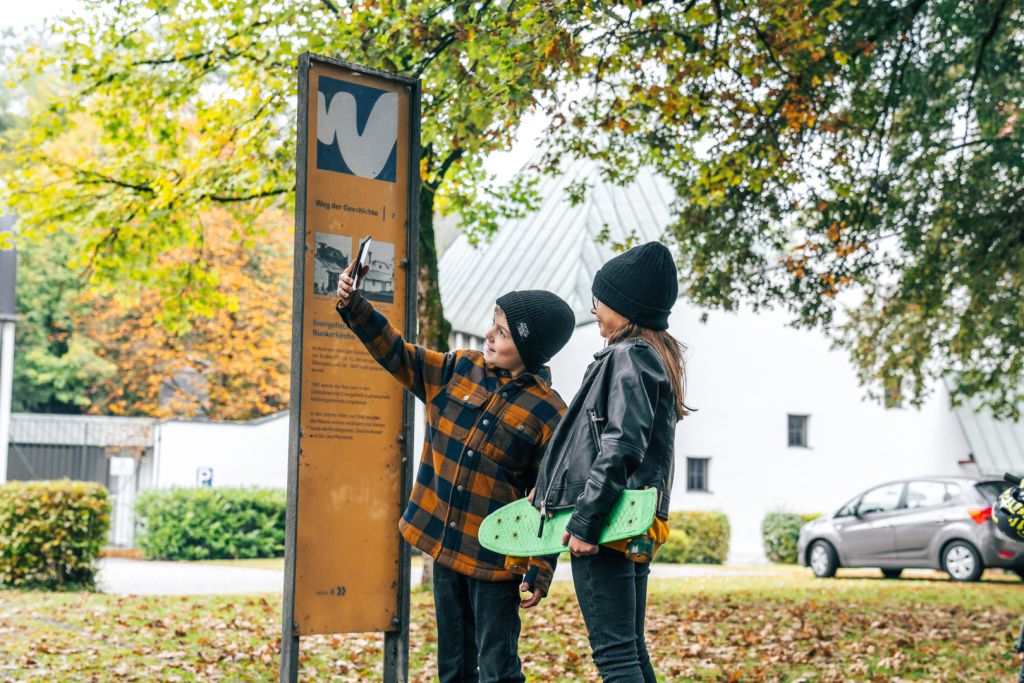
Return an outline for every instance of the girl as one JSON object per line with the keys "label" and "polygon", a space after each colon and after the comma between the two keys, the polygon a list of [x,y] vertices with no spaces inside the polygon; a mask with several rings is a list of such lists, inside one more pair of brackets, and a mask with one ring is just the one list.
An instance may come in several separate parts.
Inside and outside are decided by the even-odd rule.
{"label": "girl", "polygon": [[586,371],[581,387],[549,442],[532,502],[545,513],[563,509],[574,509],[563,539],[571,551],[574,586],[588,632],[593,657],[604,681],[655,682],[656,678],[645,647],[644,626],[649,563],[626,557],[626,540],[597,546],[607,515],[624,489],[657,488],[659,495],[656,518],[649,531],[654,551],[667,539],[669,499],[674,471],[674,436],[676,424],[688,411],[684,403],[683,347],[667,331],[669,314],[678,292],[676,268],[668,248],[655,241],[634,248],[606,263],[594,277],[592,313],[596,316],[599,332],[608,342]]}

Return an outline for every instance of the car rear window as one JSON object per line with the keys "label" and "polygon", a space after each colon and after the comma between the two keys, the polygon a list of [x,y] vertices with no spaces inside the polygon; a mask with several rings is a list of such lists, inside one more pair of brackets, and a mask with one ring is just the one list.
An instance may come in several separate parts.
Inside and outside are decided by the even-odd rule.
{"label": "car rear window", "polygon": [[994,503],[1000,494],[1011,486],[1008,482],[998,481],[992,481],[982,482],[975,485],[978,491],[990,502]]}

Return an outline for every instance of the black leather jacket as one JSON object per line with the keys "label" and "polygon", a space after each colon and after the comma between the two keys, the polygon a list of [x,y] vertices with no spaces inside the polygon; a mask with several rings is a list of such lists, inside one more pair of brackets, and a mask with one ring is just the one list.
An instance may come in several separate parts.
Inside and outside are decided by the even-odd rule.
{"label": "black leather jacket", "polygon": [[633,338],[602,349],[588,368],[580,388],[548,443],[537,481],[533,505],[544,512],[575,508],[567,528],[570,533],[590,543],[597,543],[607,514],[624,489],[658,488],[659,494],[657,516],[667,520],[674,469],[674,436],[677,419],[670,378],[657,352],[643,338]]}

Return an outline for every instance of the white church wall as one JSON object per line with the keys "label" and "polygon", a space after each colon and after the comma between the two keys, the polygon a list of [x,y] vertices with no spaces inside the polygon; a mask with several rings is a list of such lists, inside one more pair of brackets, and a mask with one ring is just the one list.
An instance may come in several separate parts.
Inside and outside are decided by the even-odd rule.
{"label": "white church wall", "polygon": [[[670,331],[688,346],[688,404],[699,410],[679,424],[676,437],[676,466],[671,509],[721,510],[729,517],[732,533],[729,562],[740,563],[765,561],[759,529],[765,513],[775,510],[831,512],[859,491],[886,480],[921,475],[977,474],[974,468],[957,465],[969,450],[942,388],[921,408],[888,409],[865,399],[845,352],[832,350],[821,332],[791,329],[782,314],[770,312],[710,313],[706,325],[700,322],[701,311],[680,301],[670,321]],[[551,363],[554,387],[570,402],[593,355],[603,344],[594,323],[579,326],[571,340]],[[708,470],[709,493],[686,491],[686,458],[710,458]],[[809,415],[807,449],[787,446],[787,414]]]}

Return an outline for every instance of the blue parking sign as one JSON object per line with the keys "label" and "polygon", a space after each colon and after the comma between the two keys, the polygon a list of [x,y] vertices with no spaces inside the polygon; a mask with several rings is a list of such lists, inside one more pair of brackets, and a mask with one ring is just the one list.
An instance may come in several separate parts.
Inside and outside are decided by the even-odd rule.
{"label": "blue parking sign", "polygon": [[197,487],[212,487],[213,475],[213,467],[199,467],[197,470]]}

